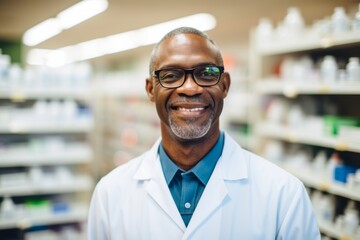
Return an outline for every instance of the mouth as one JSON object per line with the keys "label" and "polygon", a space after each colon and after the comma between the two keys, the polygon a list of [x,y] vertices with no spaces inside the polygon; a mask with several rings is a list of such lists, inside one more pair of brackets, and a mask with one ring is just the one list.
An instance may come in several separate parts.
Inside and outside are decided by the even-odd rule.
{"label": "mouth", "polygon": [[180,104],[171,105],[170,110],[179,117],[188,119],[191,118],[198,118],[205,115],[206,112],[209,107],[208,105],[200,104],[196,103],[198,104],[190,103],[192,104],[186,103],[178,103]]}
{"label": "mouth", "polygon": [[207,107],[184,107],[176,106],[172,106],[171,109],[179,111],[190,112],[204,111]]}

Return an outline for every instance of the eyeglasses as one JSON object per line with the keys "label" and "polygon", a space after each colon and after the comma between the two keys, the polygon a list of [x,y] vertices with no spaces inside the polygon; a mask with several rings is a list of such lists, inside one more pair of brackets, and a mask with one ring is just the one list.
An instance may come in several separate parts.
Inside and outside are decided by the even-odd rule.
{"label": "eyeglasses", "polygon": [[191,74],[193,79],[197,85],[203,87],[207,87],[215,85],[219,82],[221,75],[224,71],[224,66],[200,66],[192,69],[187,69],[187,70],[179,68],[174,68],[162,69],[154,71],[155,76],[157,77],[161,85],[165,88],[176,88],[180,87],[184,84],[187,74]]}

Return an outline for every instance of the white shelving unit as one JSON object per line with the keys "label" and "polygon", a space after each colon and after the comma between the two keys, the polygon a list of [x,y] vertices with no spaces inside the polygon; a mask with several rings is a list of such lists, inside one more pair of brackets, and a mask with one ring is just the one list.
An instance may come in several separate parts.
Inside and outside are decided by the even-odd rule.
{"label": "white shelving unit", "polygon": [[21,147],[16,147],[6,151],[1,151],[0,154],[1,154],[0,167],[32,166],[47,165],[56,165],[60,163],[63,165],[69,165],[90,163],[93,156],[92,150],[87,144],[81,143],[76,144],[72,144],[58,151],[41,152],[37,151],[32,151],[27,148]]}
{"label": "white shelving unit", "polygon": [[282,94],[288,97],[295,97],[302,94],[311,94],[324,95],[328,94],[341,95],[347,95],[358,94],[360,91],[360,85],[355,83],[343,83],[331,84],[322,82],[308,83],[295,82],[290,80],[289,81],[285,81],[278,78],[266,78],[261,80],[256,84],[255,89],[256,91],[263,94]]}
{"label": "white shelving unit", "polygon": [[[35,226],[46,225],[53,225],[75,223],[85,223],[87,215],[89,198],[94,186],[93,176],[89,174],[89,166],[94,157],[94,151],[90,141],[94,126],[93,118],[90,113],[82,114],[75,118],[67,119],[60,118],[56,119],[40,119],[36,116],[32,117],[32,112],[28,111],[19,115],[13,114],[13,112],[23,108],[15,109],[16,104],[23,104],[27,107],[39,100],[44,101],[59,101],[72,100],[76,102],[78,109],[80,103],[84,106],[91,106],[90,98],[92,89],[66,88],[9,88],[0,90],[0,111],[2,106],[6,107],[0,115],[0,141],[5,139],[6,145],[0,147],[0,173],[6,175],[10,169],[10,174],[16,173],[17,169],[28,175],[28,181],[23,184],[5,185],[0,183],[0,195],[2,200],[6,197],[11,197],[14,201],[16,206],[22,209],[19,214],[18,208],[13,215],[6,216],[0,213],[0,235],[2,230],[14,229],[25,230]],[[51,208],[47,211],[39,210],[40,212],[25,210],[25,199],[45,199],[51,201],[51,197],[65,199],[68,210],[57,212]],[[72,171],[68,178],[45,175],[44,179],[37,182],[32,179],[29,172],[31,168],[55,170],[59,166]],[[60,145],[45,146],[47,138],[65,138]],[[32,143],[29,139],[36,139]],[[11,113],[16,117],[11,117]],[[13,141],[8,141],[10,137]]]}
{"label": "white shelving unit", "polygon": [[71,210],[65,213],[43,213],[35,215],[22,216],[18,216],[11,218],[0,218],[0,230],[5,229],[17,228],[22,229],[27,229],[34,226],[45,225],[64,224],[74,222],[82,222],[86,221],[87,213],[87,206],[83,204],[74,204],[71,206]]}
{"label": "white shelving unit", "polygon": [[356,201],[360,201],[360,189],[355,188],[351,188],[339,182],[333,181],[327,177],[314,171],[310,169],[303,169],[300,172],[299,169],[289,166],[284,165],[280,165],[280,166],[300,179],[306,186],[314,188],[329,193],[340,196]]}
{"label": "white shelving unit", "polygon": [[[346,138],[318,133],[322,131],[309,131],[302,123],[297,126],[289,125],[285,122],[274,122],[266,119],[264,102],[274,98],[288,99],[291,104],[298,103],[303,96],[314,98],[324,97],[337,99],[352,98],[358,99],[360,95],[360,82],[345,82],[327,83],[320,80],[319,81],[284,79],[279,76],[275,76],[272,72],[278,65],[281,60],[288,56],[297,56],[306,55],[318,59],[329,54],[337,54],[342,57],[359,57],[360,43],[360,32],[351,31],[337,35],[319,36],[305,35],[296,39],[285,39],[267,40],[259,43],[253,35],[252,44],[251,75],[253,79],[253,89],[258,97],[258,109],[253,122],[254,136],[258,144],[256,150],[260,155],[264,154],[264,143],[275,140],[287,145],[303,146],[312,149],[324,149],[335,152],[346,152],[360,156],[360,144]],[[307,167],[302,168],[297,165],[291,165],[285,160],[278,165],[297,177],[308,187],[325,193],[341,197],[350,201],[360,202],[360,188],[351,188],[345,184],[334,181],[324,174]],[[335,226],[334,222],[320,221],[319,226],[322,233],[332,238],[345,240],[358,239],[360,237],[346,234]],[[350,116],[359,118],[359,111],[356,110],[358,104],[352,104],[353,111],[347,109]],[[340,106],[346,102],[339,101]]]}
{"label": "white shelving unit", "polygon": [[31,99],[61,99],[71,98],[77,100],[88,101],[91,94],[91,89],[76,89],[63,88],[65,89],[57,88],[37,88],[33,89],[16,87],[17,88],[0,89],[0,99],[10,99],[13,101],[23,101]]}
{"label": "white shelving unit", "polygon": [[304,131],[301,127],[297,129],[282,125],[266,122],[260,122],[256,124],[255,131],[256,135],[262,137],[266,137],[270,138],[277,139],[289,142],[310,145],[331,148],[338,151],[349,151],[357,153],[360,153],[360,145],[356,143],[348,141],[347,139],[343,139],[338,137],[331,137],[322,135],[318,135],[310,132]]}
{"label": "white shelving unit", "polygon": [[83,176],[77,176],[64,182],[58,181],[53,181],[49,183],[40,183],[36,184],[30,183],[17,186],[0,186],[0,195],[7,196],[13,196],[11,197],[20,196],[26,196],[46,194],[51,194],[72,193],[77,192],[90,191],[93,186],[93,181],[89,176],[85,175]]}

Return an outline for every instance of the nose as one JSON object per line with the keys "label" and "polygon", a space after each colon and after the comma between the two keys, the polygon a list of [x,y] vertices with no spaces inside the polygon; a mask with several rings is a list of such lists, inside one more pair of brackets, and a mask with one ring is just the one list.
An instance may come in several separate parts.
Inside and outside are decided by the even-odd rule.
{"label": "nose", "polygon": [[200,94],[203,92],[203,87],[199,86],[195,81],[192,74],[191,73],[187,73],[185,76],[185,80],[182,86],[176,89],[179,94],[183,94],[188,96],[192,96]]}

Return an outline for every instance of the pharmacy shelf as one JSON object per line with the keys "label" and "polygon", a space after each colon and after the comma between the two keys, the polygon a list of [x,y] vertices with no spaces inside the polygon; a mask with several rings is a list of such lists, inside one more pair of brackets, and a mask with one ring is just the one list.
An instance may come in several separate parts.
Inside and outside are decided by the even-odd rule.
{"label": "pharmacy shelf", "polygon": [[359,236],[351,236],[343,232],[335,227],[333,223],[322,221],[318,221],[318,224],[321,232],[330,237],[341,240],[354,240],[359,239]]}
{"label": "pharmacy shelf", "polygon": [[353,31],[334,35],[320,36],[302,35],[304,36],[294,39],[277,39],[266,41],[262,41],[262,44],[257,44],[257,53],[264,55],[273,55],[304,51],[327,48],[344,45],[360,45],[360,31]]}
{"label": "pharmacy shelf", "polygon": [[0,159],[0,167],[30,166],[49,165],[66,165],[88,163],[93,158],[93,154],[91,148],[85,144],[75,144],[77,145],[68,146],[56,151],[37,151],[39,150],[32,151],[28,149],[17,149],[15,148],[9,151],[0,151],[1,158]]}
{"label": "pharmacy shelf", "polygon": [[61,213],[43,213],[33,214],[29,216],[15,217],[4,217],[4,216],[0,218],[0,229],[8,229],[13,228],[26,229],[35,226],[46,225],[63,224],[77,222],[85,222],[87,217],[87,207],[83,205],[78,205],[74,206],[71,206],[71,210],[69,212]]}
{"label": "pharmacy shelf", "polygon": [[53,194],[68,193],[86,191],[90,191],[94,185],[92,179],[88,176],[81,176],[77,175],[74,179],[68,179],[63,182],[60,180],[52,180],[49,182],[45,181],[37,184],[32,183],[28,184],[12,186],[0,186],[0,196],[23,196],[45,194]]}
{"label": "pharmacy shelf", "polygon": [[50,122],[38,123],[32,122],[16,121],[12,121],[6,124],[0,124],[0,134],[16,134],[39,133],[86,133],[92,130],[93,124],[92,120],[88,119],[83,120],[77,120],[66,122],[58,121],[60,122]]}
{"label": "pharmacy shelf", "polygon": [[351,188],[340,182],[332,181],[328,178],[310,169],[300,169],[285,165],[279,165],[284,169],[299,178],[306,186],[310,187],[339,196],[345,197],[356,201],[360,201],[360,189]]}
{"label": "pharmacy shelf", "polygon": [[346,140],[334,137],[320,136],[312,134],[311,131],[306,131],[306,129],[295,129],[281,125],[264,122],[258,124],[255,128],[255,134],[259,136],[273,138],[289,142],[296,143],[332,148],[338,151],[348,151],[353,152],[360,153],[360,145]]}
{"label": "pharmacy shelf", "polygon": [[10,89],[0,89],[0,99],[9,99],[16,102],[20,102],[28,100],[45,99],[73,99],[77,100],[88,101],[91,95],[89,89],[71,89],[47,88],[39,89],[14,88]]}
{"label": "pharmacy shelf", "polygon": [[360,94],[360,81],[357,83],[346,83],[330,84],[322,82],[312,83],[308,83],[283,80],[278,78],[265,78],[256,83],[254,88],[258,93],[267,94],[282,94],[288,97],[294,97],[301,94],[315,94],[319,95],[324,94],[336,94],[347,95]]}

